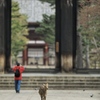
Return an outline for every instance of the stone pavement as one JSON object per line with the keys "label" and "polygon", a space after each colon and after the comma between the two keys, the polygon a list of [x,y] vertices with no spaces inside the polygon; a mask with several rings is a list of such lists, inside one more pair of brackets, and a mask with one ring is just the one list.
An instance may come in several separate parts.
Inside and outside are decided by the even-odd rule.
{"label": "stone pavement", "polygon": [[[100,100],[100,90],[84,90],[86,91],[80,90],[48,90],[47,96],[47,100]],[[0,100],[41,100],[39,94],[38,95],[38,90],[21,90],[20,93],[15,93],[15,91],[13,90],[0,90]]]}

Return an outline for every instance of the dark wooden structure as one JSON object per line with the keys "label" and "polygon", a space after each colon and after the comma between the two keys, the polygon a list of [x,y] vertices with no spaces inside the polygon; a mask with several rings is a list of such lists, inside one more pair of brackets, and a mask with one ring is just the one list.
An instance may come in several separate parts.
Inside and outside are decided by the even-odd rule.
{"label": "dark wooden structure", "polygon": [[[47,43],[43,40],[41,39],[40,35],[35,32],[35,29],[40,26],[39,25],[38,23],[29,22],[28,25],[28,35],[26,36],[28,39],[28,44],[27,42],[26,47],[24,51],[23,50],[22,58],[23,62],[21,63],[24,65],[33,65],[37,63],[42,65],[46,65],[46,61],[48,64],[48,57],[45,57],[45,56],[48,52],[48,48],[49,48]],[[32,59],[31,60],[31,61],[28,60]],[[41,58],[42,61],[40,61]]]}
{"label": "dark wooden structure", "polygon": [[[76,35],[77,37],[76,30],[76,17],[77,13],[76,9],[77,5],[76,6],[77,0],[56,0],[56,37],[55,45],[56,59],[56,69],[59,69],[59,71],[66,72],[74,69],[75,67],[76,49],[76,39],[77,41]],[[10,67],[10,63],[11,47],[11,0],[0,0],[0,71],[4,71],[6,72],[8,71]]]}

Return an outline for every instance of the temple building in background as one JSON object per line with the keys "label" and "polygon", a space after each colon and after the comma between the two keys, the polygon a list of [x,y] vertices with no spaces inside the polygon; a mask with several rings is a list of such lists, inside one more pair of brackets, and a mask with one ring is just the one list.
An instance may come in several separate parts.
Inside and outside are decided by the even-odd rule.
{"label": "temple building in background", "polygon": [[35,32],[35,28],[38,28],[39,27],[39,23],[38,25],[37,21],[40,22],[41,22],[43,18],[42,15],[45,14],[49,15],[54,14],[55,14],[55,9],[53,9],[51,8],[49,3],[42,3],[38,0],[15,0],[13,1],[18,1],[20,9],[20,13],[25,14],[28,16],[27,23],[28,21],[28,36],[26,36],[28,39],[29,40],[26,45],[26,49],[24,51],[20,51],[17,57],[18,62],[19,62],[24,65],[37,65],[35,64],[42,65],[55,65],[55,45],[53,44],[50,45],[40,38],[40,36]]}
{"label": "temple building in background", "polygon": [[36,23],[29,23],[28,25],[29,35],[25,37],[27,37],[29,41],[27,42],[26,47],[24,51],[20,51],[17,57],[18,62],[24,65],[37,65],[35,64],[42,65],[54,65],[55,63],[54,58],[55,60],[55,53],[54,48],[53,50],[49,44],[47,44],[43,39],[42,41],[40,37],[37,33],[36,35],[35,28],[37,28],[39,25]]}

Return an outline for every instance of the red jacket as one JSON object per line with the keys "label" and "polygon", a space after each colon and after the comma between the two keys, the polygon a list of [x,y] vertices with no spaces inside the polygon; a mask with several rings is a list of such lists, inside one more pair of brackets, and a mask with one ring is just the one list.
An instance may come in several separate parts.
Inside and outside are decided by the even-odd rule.
{"label": "red jacket", "polygon": [[22,72],[26,69],[22,66],[14,66],[12,69],[15,73],[16,69],[20,69],[19,70],[21,74],[20,77],[14,77],[15,80],[22,80]]}

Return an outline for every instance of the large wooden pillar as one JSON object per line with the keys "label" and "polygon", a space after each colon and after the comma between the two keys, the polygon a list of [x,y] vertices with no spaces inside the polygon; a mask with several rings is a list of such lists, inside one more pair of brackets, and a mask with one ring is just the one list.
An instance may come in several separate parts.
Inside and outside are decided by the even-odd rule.
{"label": "large wooden pillar", "polygon": [[73,29],[72,27],[73,31],[73,69],[76,69],[76,63],[77,63],[76,59],[77,53],[76,55],[77,49],[77,10],[78,12],[77,8],[78,0],[72,0],[73,4],[73,19],[72,17],[73,21]]}
{"label": "large wooden pillar", "polygon": [[4,36],[5,38],[4,24],[5,26],[4,21],[4,5],[5,7],[3,0],[0,0],[0,73],[3,72],[4,72],[5,60],[5,41]]}
{"label": "large wooden pillar", "polygon": [[11,0],[5,0],[5,56],[6,54],[5,58],[6,56],[5,63],[5,72],[8,72],[11,66],[11,62],[10,64],[11,60],[11,57],[10,59],[11,55]]}
{"label": "large wooden pillar", "polygon": [[55,51],[56,57],[55,61],[56,65],[56,70],[57,68],[60,72],[61,70],[61,46],[60,48],[61,42],[61,0],[56,0],[55,4],[56,2],[56,19],[55,17],[56,21],[56,27],[55,32],[56,30],[55,41]]}
{"label": "large wooden pillar", "polygon": [[26,48],[23,50],[22,57],[22,64],[24,65],[28,65],[28,48]]}
{"label": "large wooden pillar", "polygon": [[11,17],[11,0],[0,0],[0,71],[3,72],[7,72],[10,68],[10,59],[11,45],[11,19],[10,21]]}
{"label": "large wooden pillar", "polygon": [[[56,53],[57,63],[56,61],[57,66],[61,69],[62,72],[68,72],[72,70],[72,69],[76,67],[75,66],[76,50],[76,2],[78,1],[74,0],[56,0]],[[59,49],[57,52],[57,48],[59,48]]]}

